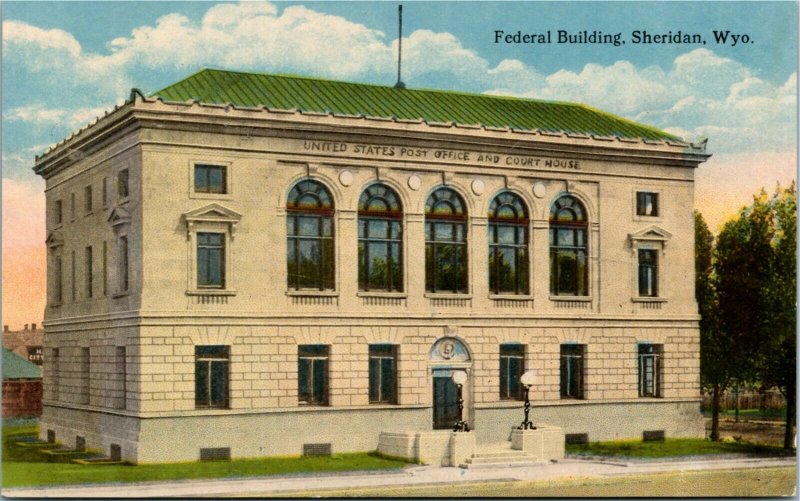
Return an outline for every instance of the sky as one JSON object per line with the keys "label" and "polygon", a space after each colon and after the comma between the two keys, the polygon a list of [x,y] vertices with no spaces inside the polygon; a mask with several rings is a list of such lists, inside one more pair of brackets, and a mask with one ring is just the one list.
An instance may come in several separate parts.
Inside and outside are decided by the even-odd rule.
{"label": "sky", "polygon": [[[403,16],[403,79],[408,87],[446,89],[585,103],[696,141],[707,137],[712,158],[696,170],[696,206],[715,231],[762,187],[770,191],[797,178],[797,55],[798,17],[797,2],[584,2],[405,2]],[[2,237],[3,323],[19,329],[23,323],[41,323],[45,301],[44,182],[31,171],[35,156],[128,97],[133,86],[150,94],[204,67],[296,74],[390,85],[396,81],[397,2],[30,2],[2,1]],[[655,34],[699,34],[705,43],[633,44],[633,31]],[[559,29],[571,34],[620,34],[624,44],[556,43]],[[551,44],[497,43],[497,32],[551,35]],[[713,32],[729,33],[725,42],[719,42]]]}

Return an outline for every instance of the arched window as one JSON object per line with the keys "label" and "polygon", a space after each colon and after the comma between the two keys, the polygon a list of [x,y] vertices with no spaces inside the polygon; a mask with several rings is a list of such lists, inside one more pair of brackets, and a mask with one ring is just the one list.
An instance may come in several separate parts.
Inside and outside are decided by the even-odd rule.
{"label": "arched window", "polygon": [[335,272],[334,257],[333,223],[334,203],[329,190],[319,182],[307,179],[299,182],[291,189],[287,198],[287,254],[288,288],[294,290],[333,290]]}
{"label": "arched window", "polygon": [[376,291],[399,292],[403,290],[402,264],[402,207],[398,196],[395,191],[383,184],[372,184],[362,192],[358,205],[358,248],[359,270],[359,289],[363,291]]}
{"label": "arched window", "polygon": [[564,195],[556,200],[551,206],[550,219],[550,286],[551,294],[558,295],[583,296],[588,295],[587,250],[587,221],[585,209],[579,200],[569,195]]}
{"label": "arched window", "polygon": [[433,292],[466,293],[468,284],[467,277],[467,213],[465,204],[461,197],[450,188],[442,187],[433,192],[428,198],[425,208],[426,270],[426,291]]}
{"label": "arched window", "polygon": [[529,267],[528,254],[528,212],[523,200],[512,192],[504,191],[496,196],[490,204],[488,217],[489,221],[488,229],[489,247],[489,282],[490,292],[494,294],[529,294],[528,271]]}

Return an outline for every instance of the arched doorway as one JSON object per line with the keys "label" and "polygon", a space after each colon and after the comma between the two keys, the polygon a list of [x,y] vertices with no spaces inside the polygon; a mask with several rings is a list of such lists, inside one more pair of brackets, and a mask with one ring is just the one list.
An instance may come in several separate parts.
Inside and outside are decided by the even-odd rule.
{"label": "arched doorway", "polygon": [[458,397],[457,386],[452,378],[453,372],[458,370],[466,372],[468,378],[467,383],[462,386],[462,398],[464,398],[464,420],[469,421],[470,385],[471,357],[465,344],[459,339],[452,337],[442,337],[434,343],[429,353],[429,366],[432,375],[433,389],[433,413],[432,417],[433,429],[452,429],[458,419],[457,401]]}

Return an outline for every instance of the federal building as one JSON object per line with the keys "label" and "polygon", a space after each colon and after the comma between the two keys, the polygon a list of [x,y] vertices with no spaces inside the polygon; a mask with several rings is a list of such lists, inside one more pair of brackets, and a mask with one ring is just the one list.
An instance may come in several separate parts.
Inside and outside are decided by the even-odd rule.
{"label": "federal building", "polygon": [[382,436],[448,434],[457,418],[454,371],[465,372],[463,415],[478,445],[504,442],[523,419],[521,374],[533,370],[531,421],[561,427],[568,439],[596,441],[657,435],[701,436],[698,315],[694,292],[693,180],[696,166],[708,158],[704,144],[692,144],[665,132],[579,104],[341,82],[301,77],[206,69],[148,96],[133,88],[129,100],[36,158],[35,171],[46,180],[48,261],[42,438],[90,447],[136,463],[264,456],[375,450]]}

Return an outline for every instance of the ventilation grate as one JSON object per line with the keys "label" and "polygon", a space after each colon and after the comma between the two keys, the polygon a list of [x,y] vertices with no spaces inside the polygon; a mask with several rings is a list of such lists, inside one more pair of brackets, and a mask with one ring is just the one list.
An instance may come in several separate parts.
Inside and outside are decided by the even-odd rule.
{"label": "ventilation grate", "polygon": [[311,444],[303,444],[303,456],[330,456],[332,453],[332,443],[313,443]]}
{"label": "ventilation grate", "polygon": [[565,434],[565,440],[566,444],[588,444],[588,433],[574,433],[572,434]]}
{"label": "ventilation grate", "polygon": [[80,451],[85,451],[86,449],[86,442],[84,437],[80,436],[76,436],[75,446],[75,450]]}
{"label": "ventilation grate", "polygon": [[230,447],[225,447],[223,448],[200,448],[200,461],[230,460],[231,458]]}
{"label": "ventilation grate", "polygon": [[56,439],[56,434],[54,430],[48,428],[47,433],[47,442],[50,443],[55,443]]}
{"label": "ventilation grate", "polygon": [[647,442],[650,441],[665,441],[665,430],[652,430],[650,431],[643,431],[643,441]]}
{"label": "ventilation grate", "polygon": [[121,453],[121,446],[118,444],[111,444],[110,447],[110,459],[113,461],[121,461],[122,454]]}

